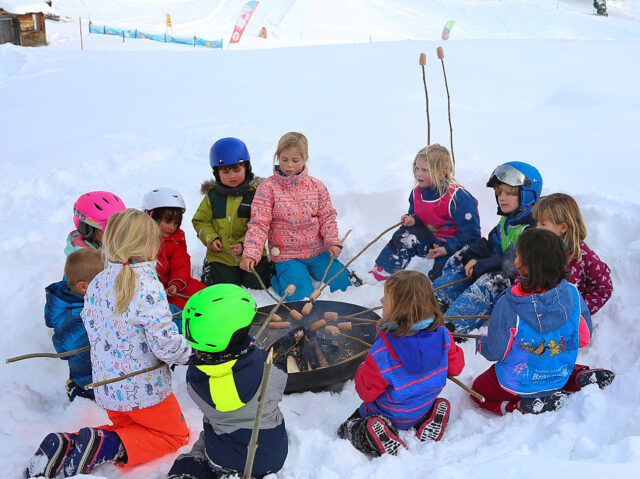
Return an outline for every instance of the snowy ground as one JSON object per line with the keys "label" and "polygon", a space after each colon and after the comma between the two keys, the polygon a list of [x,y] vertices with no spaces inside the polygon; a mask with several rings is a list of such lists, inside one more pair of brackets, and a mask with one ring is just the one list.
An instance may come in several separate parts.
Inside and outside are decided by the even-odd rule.
{"label": "snowy ground", "polygon": [[[640,459],[639,351],[640,201],[637,197],[640,106],[640,1],[609,0],[609,18],[592,16],[591,1],[519,0],[472,2],[461,0],[262,1],[238,46],[225,46],[244,0],[131,0],[126,2],[54,0],[52,10],[42,3],[13,0],[0,4],[9,11],[48,11],[73,18],[71,22],[46,22],[50,47],[31,49],[0,44],[0,225],[0,314],[6,324],[0,347],[5,357],[36,351],[52,351],[50,333],[43,322],[44,287],[61,278],[64,241],[72,226],[72,202],[85,191],[105,189],[119,194],[128,206],[140,206],[144,193],[157,186],[173,187],[184,195],[188,208],[184,225],[194,266],[199,267],[205,253],[188,222],[200,201],[199,182],[210,177],[208,149],[217,138],[236,135],[249,145],[254,171],[268,177],[277,140],[287,130],[303,131],[310,139],[311,173],[326,182],[338,212],[341,233],[353,228],[341,259],[348,260],[407,209],[413,154],[426,143],[424,96],[418,54],[426,51],[433,141],[449,146],[446,94],[435,47],[443,45],[451,95],[457,177],[478,198],[484,234],[497,222],[493,195],[484,185],[495,165],[513,159],[536,164],[545,179],[543,193],[568,192],[577,198],[589,227],[588,244],[613,268],[614,297],[595,317],[594,342],[578,357],[581,363],[611,368],[618,374],[615,382],[603,392],[593,386],[572,397],[567,407],[551,415],[494,417],[476,408],[462,390],[449,383],[443,392],[454,408],[442,442],[421,444],[408,433],[404,436],[410,449],[395,457],[367,460],[334,432],[359,403],[352,381],[339,393],[288,395],[281,404],[289,432],[291,452],[279,478],[398,477],[537,477],[544,474],[568,477],[636,477]],[[5,477],[17,478],[45,432],[101,424],[107,415],[93,403],[80,399],[69,405],[62,387],[68,370],[62,360],[36,359],[0,367],[0,465]],[[171,13],[175,34],[226,39],[223,51],[87,34],[86,21],[163,33],[166,12]],[[123,473],[110,465],[96,470],[95,478],[163,478],[175,456],[168,456]],[[383,287],[367,285],[343,293],[323,294],[323,298],[376,307]],[[194,432],[201,430],[201,415],[186,393],[183,368],[176,368],[173,385]],[[490,364],[464,344],[467,364],[460,378],[468,384]],[[367,272],[382,245],[381,241],[353,263],[356,272]],[[439,40],[443,24],[457,20],[449,42]],[[78,16],[83,17],[84,51],[80,50]],[[257,38],[259,27],[267,26],[269,39]],[[271,302],[263,292],[255,294],[261,306]],[[425,270],[428,261],[413,261],[411,268]]]}

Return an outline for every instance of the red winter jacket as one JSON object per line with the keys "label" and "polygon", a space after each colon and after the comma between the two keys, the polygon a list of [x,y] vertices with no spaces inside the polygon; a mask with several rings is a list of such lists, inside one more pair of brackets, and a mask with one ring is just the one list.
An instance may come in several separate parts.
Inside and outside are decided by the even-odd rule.
{"label": "red winter jacket", "polygon": [[162,244],[158,253],[156,270],[159,278],[166,289],[171,283],[175,283],[179,291],[185,289],[191,277],[190,257],[187,251],[185,236],[183,230],[177,229],[175,233],[169,237],[162,239]]}
{"label": "red winter jacket", "polygon": [[569,282],[575,285],[583,297],[591,314],[595,314],[608,300],[612,296],[613,287],[610,275],[610,269],[583,241],[580,245],[582,256],[580,261],[574,260],[569,264],[567,268],[570,274]]}

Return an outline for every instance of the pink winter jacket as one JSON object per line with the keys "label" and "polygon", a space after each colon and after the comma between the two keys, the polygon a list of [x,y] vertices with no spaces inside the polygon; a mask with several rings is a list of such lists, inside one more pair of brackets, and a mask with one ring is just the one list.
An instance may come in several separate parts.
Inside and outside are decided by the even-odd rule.
{"label": "pink winter jacket", "polygon": [[321,181],[308,175],[308,171],[305,167],[298,175],[286,177],[274,169],[274,174],[262,182],[257,189],[251,208],[251,218],[248,224],[248,230],[245,236],[243,258],[250,258],[256,261],[261,260],[264,243],[268,238],[270,251],[276,245],[281,252],[276,256],[271,255],[274,262],[280,262],[293,259],[308,260],[322,253],[332,246],[342,246],[338,233],[336,218],[337,214],[331,203],[330,196],[326,187]]}

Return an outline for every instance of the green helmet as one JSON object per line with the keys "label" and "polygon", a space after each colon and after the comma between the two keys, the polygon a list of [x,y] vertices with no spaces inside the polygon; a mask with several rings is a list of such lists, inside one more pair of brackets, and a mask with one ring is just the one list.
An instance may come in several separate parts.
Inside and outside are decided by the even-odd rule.
{"label": "green helmet", "polygon": [[235,284],[218,284],[206,288],[192,295],[186,304],[182,314],[184,335],[194,349],[207,352],[218,352],[223,351],[230,345],[233,336],[238,331],[249,327],[255,315],[257,308],[255,301],[245,290]]}

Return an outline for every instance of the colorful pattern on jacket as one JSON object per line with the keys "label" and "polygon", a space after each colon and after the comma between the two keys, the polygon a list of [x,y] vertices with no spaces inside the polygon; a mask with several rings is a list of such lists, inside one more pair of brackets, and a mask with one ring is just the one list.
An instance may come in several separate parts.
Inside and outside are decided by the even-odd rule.
{"label": "colorful pattern on jacket", "polygon": [[464,358],[462,350],[455,344],[448,330],[442,326],[432,331],[423,330],[410,336],[395,337],[381,329],[364,362],[358,369],[355,379],[357,392],[364,402],[360,407],[361,416],[366,417],[378,414],[387,417],[398,429],[407,429],[419,421],[429,410],[445,385],[448,374],[458,375],[464,367]]}
{"label": "colorful pattern on jacket", "polygon": [[337,214],[332,205],[329,193],[325,185],[319,180],[309,175],[306,167],[297,175],[287,177],[279,173],[277,167],[273,175],[262,182],[256,192],[252,206],[251,218],[245,240],[243,256],[259,262],[263,246],[268,238],[269,249],[277,245],[280,254],[272,257],[272,261],[279,262],[295,259],[308,260],[322,253],[332,246],[341,246],[336,220]]}
{"label": "colorful pattern on jacket", "polygon": [[[198,359],[189,365],[187,372],[187,385],[189,394],[204,414],[204,426],[205,448],[208,458],[217,465],[239,471],[244,471],[247,449],[256,415],[257,403],[267,352],[256,348],[247,341],[245,350],[231,359],[223,358],[210,364],[198,364]],[[287,374],[274,366],[271,371],[264,401],[258,438],[259,446],[256,451],[253,474],[260,475],[278,471],[284,463],[288,452],[288,440],[283,416],[278,406],[282,398],[287,379]]]}
{"label": "colorful pattern on jacket", "polygon": [[[207,248],[206,261],[223,263],[229,266],[238,266],[238,261],[231,255],[223,251],[215,252],[210,247],[212,242],[217,239],[221,241],[224,249],[228,250],[231,244],[244,243],[252,208],[252,201],[243,201],[244,195],[232,196],[226,196],[215,191],[215,182],[208,182],[203,185],[206,193],[192,219],[193,226],[200,240]],[[255,192],[263,178],[255,177],[251,183],[250,192]],[[265,256],[267,251],[262,251]]]}
{"label": "colorful pattern on jacket", "polygon": [[595,314],[608,301],[612,294],[613,290],[613,286],[610,274],[610,269],[583,241],[580,245],[582,256],[581,260],[574,260],[569,264],[567,268],[570,274],[569,282],[575,284],[585,301],[591,315]]}
{"label": "colorful pattern on jacket", "polygon": [[[191,265],[186,243],[184,231],[178,228],[171,236],[162,238],[160,249],[157,256],[156,269],[159,279],[165,288],[174,283],[177,287],[179,292],[186,296],[190,296],[206,287],[206,285],[191,277]],[[167,300],[182,310],[187,300],[176,296],[171,296]]]}
{"label": "colorful pattern on jacket", "polygon": [[530,294],[522,292],[520,284],[515,285],[498,300],[492,312],[488,335],[477,338],[477,351],[489,360],[497,360],[495,370],[500,385],[507,391],[522,397],[537,397],[547,395],[565,385],[575,365],[579,347],[589,344],[591,332],[591,318],[585,303],[575,286],[564,280],[553,289],[537,294]]}
{"label": "colorful pattern on jacket", "polygon": [[191,353],[191,347],[179,333],[173,321],[163,286],[158,279],[152,262],[130,264],[136,275],[136,288],[130,304],[122,314],[116,316],[114,284],[116,277],[122,269],[122,264],[109,263],[106,269],[97,275],[90,284],[85,297],[85,306],[81,314],[89,339],[94,382],[113,378],[163,363],[161,368],[95,389],[96,404],[106,409],[116,411],[128,411],[150,407],[160,403],[172,393],[171,376],[168,364],[183,364],[187,362]]}
{"label": "colorful pattern on jacket", "polygon": [[[46,302],[44,310],[45,324],[54,330],[52,340],[54,348],[59,354],[88,346],[89,340],[81,316],[81,312],[84,305],[84,300],[83,296],[73,293],[65,280],[49,285],[46,289]],[[69,371],[69,379],[73,380],[78,386],[84,386],[92,381],[92,371],[90,353],[87,351],[64,358],[68,361]]]}
{"label": "colorful pattern on jacket", "polygon": [[477,200],[465,189],[461,185],[451,184],[446,194],[440,197],[437,188],[422,189],[416,186],[409,199],[410,203],[409,214],[415,213],[417,224],[421,224],[434,234],[436,239],[445,242],[448,254],[452,254],[464,246],[480,238],[481,234]]}

